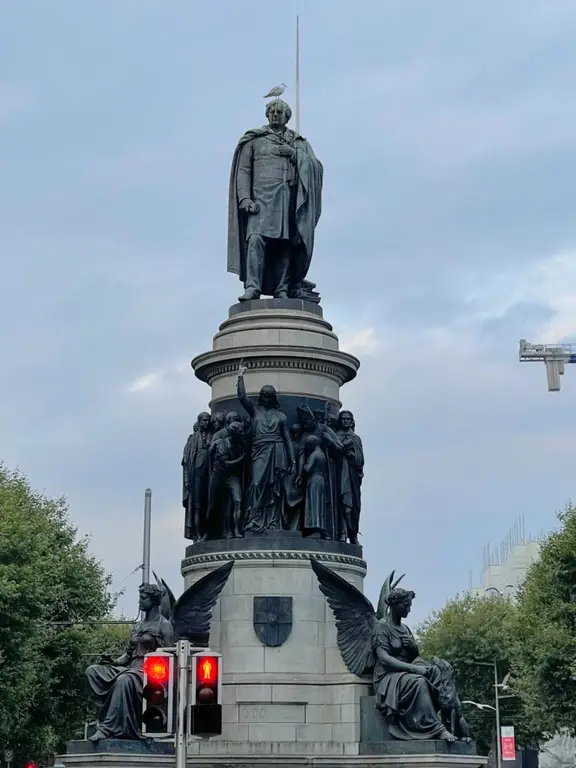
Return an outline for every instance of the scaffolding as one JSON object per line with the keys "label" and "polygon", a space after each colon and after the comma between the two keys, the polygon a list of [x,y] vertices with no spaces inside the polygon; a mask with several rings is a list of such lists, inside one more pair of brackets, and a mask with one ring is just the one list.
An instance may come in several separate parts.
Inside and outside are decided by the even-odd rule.
{"label": "scaffolding", "polygon": [[568,343],[552,345],[550,344],[533,344],[529,343],[525,340],[520,340],[519,357],[520,362],[544,362],[546,366],[548,387],[548,391],[560,391],[560,376],[564,375],[566,364],[576,363],[576,344]]}

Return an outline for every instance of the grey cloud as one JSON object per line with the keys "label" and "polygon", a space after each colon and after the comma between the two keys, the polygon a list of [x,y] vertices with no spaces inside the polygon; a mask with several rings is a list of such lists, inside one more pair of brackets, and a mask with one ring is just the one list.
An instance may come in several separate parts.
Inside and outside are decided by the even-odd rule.
{"label": "grey cloud", "polygon": [[33,94],[30,88],[24,86],[0,81],[0,127],[12,121],[33,108],[35,101]]}

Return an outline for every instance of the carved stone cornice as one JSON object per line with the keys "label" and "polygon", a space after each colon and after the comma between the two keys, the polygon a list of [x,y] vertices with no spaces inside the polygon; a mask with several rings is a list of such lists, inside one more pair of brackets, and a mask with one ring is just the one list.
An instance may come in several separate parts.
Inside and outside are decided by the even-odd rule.
{"label": "carved stone cornice", "polygon": [[273,370],[288,370],[308,372],[327,376],[335,380],[339,386],[355,378],[360,363],[353,355],[333,350],[323,352],[313,349],[285,346],[280,349],[264,349],[256,347],[244,347],[231,350],[217,350],[201,354],[192,360],[192,366],[198,378],[210,385],[216,377],[236,374],[240,360],[250,371]]}
{"label": "carved stone cornice", "polygon": [[188,556],[182,561],[181,572],[183,576],[196,567],[200,567],[212,564],[220,564],[231,561],[253,562],[255,565],[259,562],[272,561],[297,562],[309,561],[311,556],[327,564],[346,567],[355,569],[364,576],[367,569],[366,561],[359,557],[318,551],[278,550],[272,549],[268,550],[249,550],[208,553]]}

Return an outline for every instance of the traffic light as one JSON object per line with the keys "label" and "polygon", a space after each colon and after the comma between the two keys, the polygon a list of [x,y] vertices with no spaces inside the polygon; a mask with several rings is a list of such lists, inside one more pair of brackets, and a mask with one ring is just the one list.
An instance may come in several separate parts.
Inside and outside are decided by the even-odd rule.
{"label": "traffic light", "polygon": [[175,706],[175,692],[176,682],[174,654],[166,651],[156,651],[145,656],[143,665],[144,679],[143,698],[142,731],[143,735],[159,737],[174,734],[175,722],[174,712]]}
{"label": "traffic light", "polygon": [[190,734],[198,736],[215,736],[222,734],[222,683],[221,674],[222,658],[221,654],[205,650],[192,655],[191,695],[190,702]]}

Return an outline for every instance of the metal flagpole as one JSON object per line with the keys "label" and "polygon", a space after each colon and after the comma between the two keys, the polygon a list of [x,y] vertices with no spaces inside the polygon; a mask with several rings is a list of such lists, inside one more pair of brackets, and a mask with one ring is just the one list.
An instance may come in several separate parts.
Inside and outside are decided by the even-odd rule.
{"label": "metal flagpole", "polygon": [[299,36],[299,18],[297,14],[296,21],[296,64],[295,87],[295,129],[298,134],[300,131],[300,59]]}
{"label": "metal flagpole", "polygon": [[145,492],[144,519],[143,553],[142,567],[143,573],[143,583],[146,584],[150,583],[150,555],[151,533],[151,489],[147,488]]}

